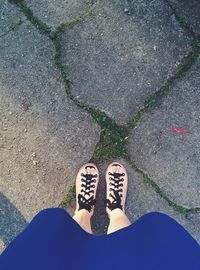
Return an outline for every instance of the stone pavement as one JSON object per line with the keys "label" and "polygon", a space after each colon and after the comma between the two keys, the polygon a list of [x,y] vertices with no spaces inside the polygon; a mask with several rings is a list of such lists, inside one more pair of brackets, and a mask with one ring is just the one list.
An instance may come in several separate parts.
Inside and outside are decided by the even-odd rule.
{"label": "stone pavement", "polygon": [[0,2],[0,151],[0,250],[12,240],[28,223],[37,212],[46,207],[64,207],[73,215],[74,199],[73,185],[77,169],[85,162],[94,161],[100,167],[101,179],[97,195],[98,203],[92,221],[93,230],[95,234],[105,233],[108,223],[103,202],[105,195],[105,184],[103,174],[108,163],[114,159],[121,161],[128,168],[129,178],[129,187],[126,206],[127,214],[132,222],[145,213],[152,211],[161,211],[173,217],[189,231],[200,244],[200,96],[200,74],[199,1],[159,0],[155,1],[139,0],[134,1],[104,0],[98,1],[90,0],[78,1],[54,0],[34,1],[12,0]]}
{"label": "stone pavement", "polygon": [[188,22],[191,30],[199,36],[200,36],[200,8],[199,1],[197,0],[191,0],[189,1],[185,0],[179,1],[181,0],[171,0],[171,4],[174,5],[174,8],[178,7],[177,8],[179,13],[182,18]]}

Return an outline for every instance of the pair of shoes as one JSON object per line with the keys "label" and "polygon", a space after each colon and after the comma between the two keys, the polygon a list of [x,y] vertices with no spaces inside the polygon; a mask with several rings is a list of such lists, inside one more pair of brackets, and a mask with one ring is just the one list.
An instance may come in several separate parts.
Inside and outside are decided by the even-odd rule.
{"label": "pair of shoes", "polygon": [[[106,211],[109,215],[111,211],[118,208],[125,212],[125,205],[127,190],[128,183],[128,179],[127,172],[123,165],[117,162],[113,162],[107,167],[105,175],[106,185]],[[91,163],[87,163],[81,167],[77,175],[76,180],[76,207],[75,214],[82,209],[86,209],[92,217],[94,211],[94,207],[96,203],[96,193],[98,185],[99,179],[99,173],[98,169],[95,165]]]}

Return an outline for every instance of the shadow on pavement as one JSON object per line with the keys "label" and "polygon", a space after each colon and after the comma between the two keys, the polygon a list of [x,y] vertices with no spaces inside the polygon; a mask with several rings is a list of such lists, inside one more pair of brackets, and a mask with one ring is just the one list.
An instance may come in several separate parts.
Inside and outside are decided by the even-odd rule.
{"label": "shadow on pavement", "polygon": [[23,216],[11,202],[0,192],[0,240],[6,245],[7,245],[23,230],[28,223],[27,222]]}

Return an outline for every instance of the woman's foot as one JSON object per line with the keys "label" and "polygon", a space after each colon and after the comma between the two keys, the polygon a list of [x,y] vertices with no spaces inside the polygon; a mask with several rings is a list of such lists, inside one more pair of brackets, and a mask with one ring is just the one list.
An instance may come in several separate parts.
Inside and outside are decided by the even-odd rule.
{"label": "woman's foot", "polygon": [[96,202],[96,194],[99,178],[99,172],[97,168],[94,164],[88,163],[82,166],[79,171],[76,178],[76,207],[75,214],[80,210],[82,209],[86,209],[92,217],[94,210],[94,206]]}
{"label": "woman's foot", "polygon": [[109,215],[111,211],[118,208],[125,212],[125,204],[127,191],[128,181],[128,177],[127,172],[123,165],[117,162],[113,162],[107,168],[105,177],[106,179],[106,183],[107,189],[106,187],[107,192],[106,197],[106,210],[108,214]]}

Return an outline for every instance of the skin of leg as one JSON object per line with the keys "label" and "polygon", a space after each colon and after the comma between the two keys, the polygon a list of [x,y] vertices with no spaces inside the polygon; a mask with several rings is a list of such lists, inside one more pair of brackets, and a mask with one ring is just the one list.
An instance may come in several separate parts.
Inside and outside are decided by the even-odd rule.
{"label": "skin of leg", "polygon": [[92,234],[91,224],[90,219],[91,219],[91,215],[86,209],[82,209],[78,211],[77,211],[73,217],[73,218],[82,228],[83,229],[87,232],[91,234]]}
{"label": "skin of leg", "polygon": [[109,212],[109,217],[110,221],[109,226],[107,232],[107,234],[109,234],[125,227],[129,226],[131,223],[126,215],[121,209],[117,208]]}

